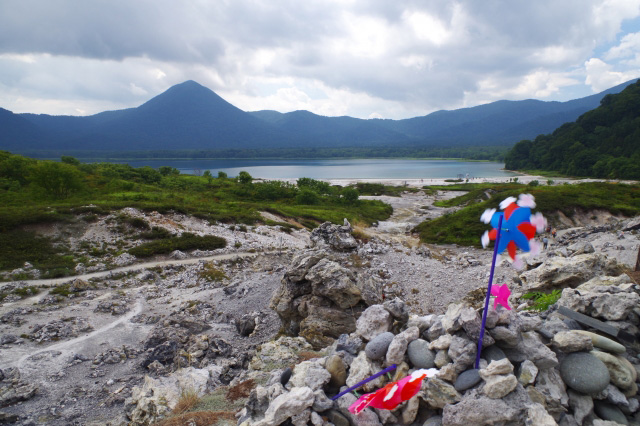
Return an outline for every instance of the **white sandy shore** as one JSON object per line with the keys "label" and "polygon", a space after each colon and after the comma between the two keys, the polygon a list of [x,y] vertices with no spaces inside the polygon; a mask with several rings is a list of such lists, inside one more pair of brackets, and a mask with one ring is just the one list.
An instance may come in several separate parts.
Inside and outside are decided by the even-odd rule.
{"label": "white sandy shore", "polygon": [[[346,186],[361,182],[372,183],[381,183],[385,185],[415,187],[421,187],[427,185],[451,185],[459,182],[447,182],[445,178],[435,179],[374,179],[376,178],[366,179],[347,178],[345,179],[316,179],[327,182],[334,185]],[[608,181],[603,179],[582,179],[562,178],[554,177],[552,178],[540,176],[520,174],[517,178],[519,183],[527,184],[532,181],[536,180],[542,185],[547,185],[548,179],[552,180],[554,185],[566,183],[603,182]],[[508,177],[492,177],[487,178],[475,178],[469,179],[469,183],[501,183],[508,182],[514,178]],[[280,180],[295,184],[298,179],[273,179]],[[639,183],[636,181],[614,181],[616,182],[632,184]]]}

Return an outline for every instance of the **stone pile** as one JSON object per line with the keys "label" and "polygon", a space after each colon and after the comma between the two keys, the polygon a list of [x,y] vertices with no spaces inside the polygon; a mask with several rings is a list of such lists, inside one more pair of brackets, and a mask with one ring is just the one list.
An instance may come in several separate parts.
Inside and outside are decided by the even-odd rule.
{"label": "stone pile", "polygon": [[[589,425],[640,424],[640,416],[638,392],[640,304],[640,287],[621,278],[601,278],[583,284],[574,289],[566,287],[558,304],[542,314],[491,309],[488,313],[479,370],[474,368],[481,318],[479,311],[464,303],[450,305],[444,315],[409,316],[403,302],[398,299],[366,307],[355,323],[355,329],[342,335],[316,356],[296,364],[295,358],[287,355],[304,349],[305,342],[300,338],[284,338],[262,346],[242,379],[255,378],[259,384],[252,392],[244,408],[238,415],[238,424],[243,426],[294,425],[481,425]],[[391,365],[398,364],[393,378],[380,377],[363,386],[359,392],[371,392],[420,368],[438,368],[437,376],[424,381],[418,394],[392,411],[368,408],[356,417],[347,410],[357,397],[349,393],[332,402],[330,397]],[[557,306],[563,306],[597,319],[634,337],[622,343],[588,330],[576,321],[560,314]],[[261,381],[259,377],[271,370],[270,375]]]}
{"label": "stone pile", "polygon": [[280,316],[283,331],[290,335],[299,335],[304,337],[317,349],[327,346],[342,334],[348,334],[356,331],[356,320],[367,306],[381,302],[383,293],[382,280],[379,275],[362,273],[358,274],[347,267],[345,258],[323,249],[306,250],[294,257],[289,269],[285,271],[281,284],[272,297],[270,307]]}

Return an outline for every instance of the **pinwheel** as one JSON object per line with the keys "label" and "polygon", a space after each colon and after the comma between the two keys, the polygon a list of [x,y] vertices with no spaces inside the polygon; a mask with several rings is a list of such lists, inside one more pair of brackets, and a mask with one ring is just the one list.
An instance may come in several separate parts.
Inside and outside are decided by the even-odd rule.
{"label": "pinwheel", "polygon": [[400,380],[388,384],[382,388],[374,392],[363,395],[349,407],[349,411],[356,415],[369,406],[380,409],[391,410],[395,409],[399,404],[410,399],[417,394],[421,387],[423,379],[427,377],[433,377],[439,370],[432,368],[430,369],[423,369],[417,370]]}
{"label": "pinwheel", "polygon": [[485,232],[481,239],[483,247],[487,246],[490,240],[496,240],[496,250],[499,255],[506,249],[516,268],[520,269],[523,264],[521,259],[516,253],[517,249],[534,254],[540,253],[540,244],[534,239],[536,232],[542,232],[546,226],[546,220],[541,213],[531,214],[531,208],[535,207],[535,201],[533,196],[529,194],[521,194],[517,201],[513,196],[501,201],[500,208],[505,212],[498,212],[494,209],[487,209],[481,217],[481,221],[492,225],[494,229]]}
{"label": "pinwheel", "polygon": [[522,194],[517,198],[509,197],[500,203],[500,208],[504,212],[499,212],[495,209],[487,209],[481,216],[481,221],[492,225],[494,229],[484,233],[481,239],[483,247],[487,246],[490,240],[495,240],[494,250],[480,332],[476,357],[475,368],[479,368],[479,364],[486,323],[489,301],[492,294],[497,296],[495,304],[503,304],[508,310],[508,297],[510,292],[506,284],[494,290],[492,285],[497,255],[506,249],[516,268],[520,269],[523,265],[522,261],[516,254],[517,247],[523,251],[536,253],[540,251],[540,244],[533,239],[536,232],[542,232],[546,226],[546,220],[540,212],[532,215],[530,210],[536,206],[533,195],[528,194]]}
{"label": "pinwheel", "polygon": [[491,295],[495,297],[493,308],[496,309],[497,305],[502,305],[508,310],[512,310],[508,304],[508,299],[511,293],[506,283],[501,286],[492,286],[491,291]]}

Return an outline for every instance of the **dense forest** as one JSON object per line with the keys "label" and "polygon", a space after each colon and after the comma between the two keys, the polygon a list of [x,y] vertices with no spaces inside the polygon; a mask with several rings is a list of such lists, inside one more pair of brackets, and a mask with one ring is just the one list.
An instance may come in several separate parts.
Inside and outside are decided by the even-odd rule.
{"label": "dense forest", "polygon": [[575,122],[562,125],[550,135],[539,135],[534,141],[526,140],[517,143],[505,157],[505,168],[512,170],[541,170],[554,171],[569,175],[586,177],[624,179],[640,179],[640,82],[636,82],[618,94],[611,94],[604,97],[599,107],[580,116]]}
{"label": "dense forest", "polygon": [[22,153],[29,157],[55,159],[62,155],[71,156],[85,160],[99,160],[108,161],[112,160],[133,159],[313,159],[317,158],[328,159],[353,158],[444,158],[472,160],[503,161],[508,148],[503,146],[480,146],[458,147],[435,146],[433,147],[412,147],[398,148],[394,147],[376,148],[355,147],[351,148],[278,148],[246,149],[192,150],[164,150],[142,151],[108,151],[104,152],[90,151],[75,151],[65,152],[57,150],[49,150],[27,151]]}

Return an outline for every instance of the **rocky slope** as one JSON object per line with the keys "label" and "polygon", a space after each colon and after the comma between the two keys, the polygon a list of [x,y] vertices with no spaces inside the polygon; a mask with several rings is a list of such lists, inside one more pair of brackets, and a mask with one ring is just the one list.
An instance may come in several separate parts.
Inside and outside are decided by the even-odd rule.
{"label": "rocky slope", "polygon": [[[272,392],[270,386],[279,383],[285,368],[303,364],[315,369],[342,361],[348,378],[353,373],[352,358],[373,371],[383,365],[362,355],[363,344],[375,336],[363,337],[358,330],[362,313],[379,305],[394,318],[388,331],[407,340],[424,340],[430,346],[439,336],[424,335],[447,310],[448,305],[466,299],[475,307],[479,299],[478,287],[485,287],[491,253],[483,250],[420,246],[408,236],[386,231],[403,227],[381,223],[366,243],[351,239],[348,229],[320,228],[312,235],[304,230],[287,233],[279,227],[258,226],[245,228],[215,225],[179,214],[150,214],[128,209],[119,213],[141,218],[172,231],[223,236],[229,243],[226,249],[207,252],[178,253],[143,264],[127,255],[95,257],[84,269],[96,275],[56,281],[35,280],[0,283],[0,292],[10,293],[0,306],[0,414],[20,424],[146,424],[170,413],[186,390],[206,396],[212,410],[220,410],[219,424],[237,424],[232,415],[253,391],[241,421],[261,422],[277,392],[288,395],[307,380],[299,371],[283,388]],[[627,230],[621,240],[617,234],[631,222],[613,222],[605,227],[589,227],[565,233],[550,250],[528,262],[528,271],[518,274],[505,265],[497,269],[498,282],[508,282],[517,294],[539,285],[548,288],[558,285],[578,286],[593,277],[620,273],[620,265],[634,265],[639,242],[637,231]],[[77,250],[134,245],[139,242],[125,239],[128,229],[119,225],[114,216],[104,217],[82,229],[61,230],[49,227],[41,231],[64,235]],[[344,416],[343,409],[323,399],[309,413],[311,421],[324,416],[336,425],[341,420],[327,417],[328,410]],[[434,200],[430,197],[412,199],[407,195],[397,202],[419,213]],[[446,404],[424,411],[424,397],[411,424],[442,413]],[[473,337],[462,328],[442,332],[460,343]],[[327,394],[338,390],[340,382],[313,384],[313,393],[321,389]],[[544,345],[550,337],[540,333],[541,327],[518,328],[516,334],[536,333]],[[273,341],[279,330],[307,336],[312,343],[289,337]],[[521,315],[503,315],[503,329],[519,323]],[[452,358],[447,347],[434,348],[440,362]],[[378,421],[395,424],[399,415],[376,414]],[[33,287],[63,284],[63,292],[43,287],[39,293],[29,295]],[[610,280],[626,292],[636,291],[618,278]],[[415,365],[404,352],[402,372]],[[38,276],[29,266],[12,274]],[[438,380],[455,386],[452,370],[450,375]],[[411,215],[402,215],[394,223],[411,222]],[[509,360],[518,373],[522,361]],[[523,419],[523,408],[511,419]],[[635,325],[631,318],[614,320]],[[473,309],[459,308],[468,317]],[[568,406],[563,406],[569,415],[576,415]],[[299,361],[318,358],[309,365]]]}

